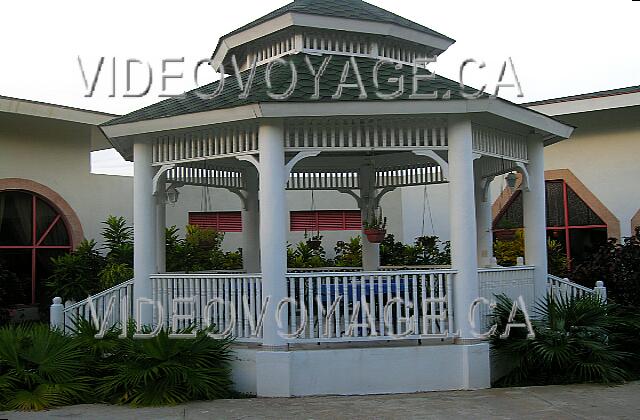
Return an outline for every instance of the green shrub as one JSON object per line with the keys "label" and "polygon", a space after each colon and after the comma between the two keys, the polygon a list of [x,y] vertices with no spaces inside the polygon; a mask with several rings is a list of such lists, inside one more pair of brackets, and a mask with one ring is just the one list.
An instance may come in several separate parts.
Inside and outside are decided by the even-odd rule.
{"label": "green shrub", "polygon": [[[218,340],[209,337],[206,331],[200,331],[194,339],[172,339],[164,329],[156,337],[148,339],[133,339],[135,326],[132,322],[128,327],[127,338],[118,338],[120,331],[114,327],[108,331],[104,339],[94,339],[95,329],[89,322],[82,321],[76,325],[76,340],[94,360],[92,372],[97,382],[96,392],[101,400],[112,403],[136,406],[150,406],[173,405],[196,400],[210,400],[229,397],[232,391],[230,360],[231,356],[230,339]],[[192,332],[186,329],[183,333]]]}
{"label": "green shrub", "polygon": [[191,225],[187,225],[186,230],[186,235],[184,239],[180,239],[176,227],[167,229],[166,236],[167,254],[166,252],[167,271],[182,271],[189,272],[213,270],[237,270],[242,268],[242,251],[226,252],[221,249],[224,238],[224,233]]}
{"label": "green shrub", "polygon": [[494,244],[494,255],[499,265],[507,267],[517,265],[517,257],[524,257],[525,253],[524,246],[524,232],[521,230],[517,230],[513,240],[496,240]]}
{"label": "green shrub", "polygon": [[110,262],[99,272],[100,284],[101,290],[105,290],[129,280],[134,277],[134,271],[132,267],[126,263]]}
{"label": "green shrub", "polygon": [[289,246],[287,248],[287,259],[289,268],[314,268],[327,267],[333,265],[333,261],[326,259],[326,253],[322,245],[319,246],[313,245],[313,238],[298,244],[294,249]]}
{"label": "green shrub", "polygon": [[19,281],[19,279],[16,274],[6,268],[1,259],[0,260],[0,326],[9,321],[9,314],[8,307],[24,301],[26,298],[26,291],[24,290],[23,283]]}
{"label": "green shrub", "polygon": [[596,281],[604,281],[607,288],[609,298],[622,305],[640,308],[640,228],[638,228],[632,237],[626,238],[620,243],[615,239],[611,239],[583,263],[575,267],[570,276],[572,280],[589,287],[594,287]]}
{"label": "green shrub", "polygon": [[101,289],[99,280],[101,272],[105,264],[105,260],[96,249],[96,243],[93,241],[83,241],[75,251],[52,259],[52,275],[47,279],[46,286],[50,296],[60,296],[65,299],[76,300],[82,300],[95,293]]}
{"label": "green shrub", "polygon": [[[601,302],[598,297],[589,296],[580,298],[554,298],[548,297],[537,303],[532,322],[535,333],[535,339],[527,339],[525,329],[514,329],[507,339],[500,338],[498,334],[503,333],[512,308],[512,303],[505,295],[499,297],[491,320],[498,326],[497,332],[491,339],[491,346],[498,363],[511,368],[508,374],[497,382],[498,386],[522,386],[560,384],[590,382],[617,383],[628,379],[632,373],[627,369],[634,356],[622,350],[621,343],[628,339],[628,333],[620,334],[619,325],[625,322],[625,317],[613,306]],[[523,315],[519,312],[515,322],[523,322]]]}
{"label": "green shrub", "polygon": [[133,266],[133,228],[127,225],[126,219],[122,217],[109,216],[103,223],[104,227],[102,233],[106,250],[106,256],[108,263],[125,264],[129,266]]}
{"label": "green shrub", "polygon": [[47,325],[19,325],[0,328],[0,408],[8,410],[41,410],[56,406],[68,405],[85,402],[91,390],[91,380],[84,373],[84,368],[88,362],[86,353],[71,339],[56,331],[51,331]]}
{"label": "green shrub", "polygon": [[380,247],[381,265],[386,266],[406,266],[429,265],[451,265],[450,250],[450,245],[448,242],[442,243],[437,236],[425,236],[416,238],[414,245],[406,245],[401,242],[395,241],[394,235],[390,234],[385,237]]}
{"label": "green shrub", "polygon": [[[524,257],[525,251],[524,231],[520,229],[516,231],[514,240],[496,240],[494,243],[494,254],[499,265],[508,267],[517,265],[517,257]],[[548,269],[549,273],[563,278],[567,276],[568,266],[568,262],[565,249],[560,242],[550,239],[547,242]]]}
{"label": "green shrub", "polygon": [[359,236],[350,239],[348,242],[338,241],[334,249],[336,254],[334,262],[337,267],[362,267],[362,246],[361,239]]}

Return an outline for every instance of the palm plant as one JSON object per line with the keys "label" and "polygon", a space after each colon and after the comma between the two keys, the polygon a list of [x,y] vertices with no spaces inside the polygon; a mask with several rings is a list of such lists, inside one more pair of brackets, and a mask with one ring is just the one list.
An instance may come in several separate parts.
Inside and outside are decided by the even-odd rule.
{"label": "palm plant", "polygon": [[[509,338],[501,339],[498,333],[492,337],[491,344],[498,362],[510,368],[509,373],[499,381],[498,385],[508,386],[519,385],[541,385],[586,382],[614,383],[623,381],[629,377],[623,366],[631,358],[630,354],[620,350],[619,346],[612,339],[620,319],[611,309],[597,297],[588,296],[579,298],[562,296],[558,297],[547,296],[544,300],[537,303],[533,323],[536,339],[526,339],[526,330],[520,329],[513,330]],[[503,295],[498,297],[497,305],[492,316],[498,332],[504,331],[512,306],[512,301]],[[515,322],[523,322],[523,315],[519,314]]]}
{"label": "palm plant", "polygon": [[210,400],[230,396],[232,382],[230,378],[230,340],[214,340],[208,336],[206,331],[198,332],[195,339],[184,340],[170,339],[168,333],[164,330],[155,338],[143,340],[134,340],[131,336],[133,329],[130,325],[128,339],[115,339],[115,332],[112,332],[112,341],[103,344],[99,359],[99,368],[101,377],[97,390],[104,400],[115,403],[138,406],[174,405],[194,400]]}
{"label": "palm plant", "polygon": [[11,410],[40,410],[52,407],[84,402],[91,389],[89,378],[84,375],[83,367],[85,366],[86,356],[83,350],[71,339],[56,331],[51,331],[47,325],[22,325],[0,328],[0,408]]}
{"label": "palm plant", "polygon": [[133,228],[127,225],[127,220],[123,217],[110,216],[102,223],[105,227],[103,229],[102,234],[107,252],[107,258],[110,263],[126,264],[132,267],[133,263]]}

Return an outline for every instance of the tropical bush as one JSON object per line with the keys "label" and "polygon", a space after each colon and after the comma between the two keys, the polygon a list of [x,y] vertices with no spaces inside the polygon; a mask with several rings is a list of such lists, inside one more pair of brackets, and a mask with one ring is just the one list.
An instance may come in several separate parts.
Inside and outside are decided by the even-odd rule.
{"label": "tropical bush", "polygon": [[450,242],[442,243],[437,236],[424,236],[416,239],[413,245],[406,245],[401,242],[395,241],[394,235],[390,234],[385,237],[380,247],[381,265],[386,266],[407,266],[430,265],[451,265],[450,248]]}
{"label": "tropical bush", "polygon": [[[510,336],[504,340],[498,336],[504,331],[512,309],[512,302],[505,295],[499,296],[491,319],[498,329],[491,339],[491,346],[498,363],[509,368],[507,375],[500,379],[496,386],[526,386],[590,382],[615,383],[629,379],[632,375],[632,367],[639,354],[637,346],[634,350],[635,354],[628,351],[628,341],[633,339],[637,343],[640,330],[636,315],[630,315],[615,305],[603,303],[596,295],[577,298],[562,297],[554,298],[549,296],[536,304],[532,320],[535,338],[528,340],[526,329],[512,329]],[[524,316],[520,311],[514,322],[524,322]]]}
{"label": "tropical bush", "polygon": [[130,324],[126,338],[119,338],[120,332],[116,327],[108,330],[104,339],[95,339],[96,328],[84,319],[76,324],[74,335],[65,335],[58,331],[51,331],[47,325],[19,325],[0,328],[0,410],[41,410],[57,406],[94,402],[104,402],[136,406],[173,405],[194,400],[208,400],[231,396],[230,340],[217,340],[209,337],[206,331],[198,332],[195,339],[171,339],[168,332],[162,331],[154,339],[133,339],[134,325]]}
{"label": "tropical bush", "polygon": [[[76,340],[94,359],[92,375],[96,380],[96,393],[100,401],[138,406],[174,405],[195,400],[209,400],[230,397],[232,384],[230,363],[231,353],[230,345],[231,341],[227,339],[219,340],[211,338],[207,335],[208,331],[199,331],[194,339],[171,339],[168,331],[162,330],[155,338],[145,339],[134,339],[135,324],[131,323],[128,328],[126,338],[118,338],[120,331],[114,327],[108,331],[103,339],[95,339],[96,328],[86,321],[80,321],[76,326]],[[187,334],[193,330],[180,331]]]}
{"label": "tropical bush", "polygon": [[[520,229],[516,231],[514,239],[510,240],[496,240],[494,243],[494,255],[499,265],[507,267],[516,265],[518,257],[524,257],[525,253],[524,236],[524,231]],[[561,243],[550,238],[547,242],[548,267],[549,273],[563,278],[567,276],[568,266],[568,262],[565,250]]]}
{"label": "tropical bush", "polygon": [[106,289],[126,281],[133,277],[133,228],[127,225],[126,218],[110,216],[103,223],[104,227],[102,233],[106,252],[104,266],[98,275],[101,289]]}
{"label": "tropical bush", "polygon": [[[104,290],[133,278],[133,230],[123,217],[109,216],[103,224],[102,234],[104,241],[104,248],[99,250],[94,240],[82,242],[75,251],[52,259],[52,274],[47,280],[46,285],[49,296],[60,296],[65,299],[78,301],[98,292]],[[168,271],[187,272],[213,270],[236,270],[242,268],[242,251],[226,252],[221,249],[225,234],[212,230],[199,228],[195,226],[187,226],[185,239],[180,239],[176,226],[166,229],[166,262]]]}
{"label": "tropical bush", "polygon": [[632,237],[626,238],[621,242],[611,239],[584,262],[576,266],[571,273],[571,280],[592,288],[596,281],[605,281],[609,298],[619,304],[640,308],[640,228],[638,228]]}
{"label": "tropical bush", "polygon": [[9,314],[8,307],[24,300],[26,295],[23,285],[19,280],[16,274],[6,268],[2,260],[0,258],[0,326],[9,321]]}
{"label": "tropical bush", "polygon": [[0,328],[0,408],[7,410],[40,410],[56,406],[68,405],[87,401],[92,390],[91,379],[84,373],[89,361],[83,349],[72,339],[56,331],[51,331],[47,325],[19,325]]}
{"label": "tropical bush", "polygon": [[224,238],[224,233],[191,225],[187,225],[185,239],[180,239],[175,226],[166,230],[166,252],[167,270],[177,272],[182,271],[189,272],[213,270],[238,270],[242,268],[242,254],[241,250],[234,252],[226,252],[221,249]]}
{"label": "tropical bush", "polygon": [[74,300],[79,300],[84,299],[89,295],[97,293],[100,289],[99,275],[105,265],[105,261],[103,257],[96,248],[96,242],[92,240],[88,241],[84,240],[75,251],[52,259],[52,275],[47,279],[46,286],[51,296],[61,296],[65,299]]}
{"label": "tropical bush", "polygon": [[320,236],[309,238],[305,241],[299,242],[295,248],[293,248],[288,244],[287,251],[287,262],[289,268],[313,268],[328,267],[333,265],[333,261],[326,258],[326,253],[322,245],[317,243],[318,240],[322,241]]}
{"label": "tropical bush", "polygon": [[350,239],[348,242],[343,241],[339,241],[334,248],[336,254],[334,262],[335,266],[340,267],[362,267],[362,248],[361,237],[358,236]]}

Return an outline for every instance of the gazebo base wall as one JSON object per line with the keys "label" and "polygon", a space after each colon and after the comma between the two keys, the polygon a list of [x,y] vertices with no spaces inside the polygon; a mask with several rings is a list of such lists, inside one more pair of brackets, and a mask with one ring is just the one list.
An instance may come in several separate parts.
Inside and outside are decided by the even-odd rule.
{"label": "gazebo base wall", "polygon": [[260,397],[287,397],[333,395],[358,395],[408,393],[435,391],[483,389],[490,387],[489,347],[487,343],[465,345],[453,344],[418,346],[352,348],[310,350],[268,351],[246,348],[236,348],[233,366],[233,379],[238,391],[254,394]]}

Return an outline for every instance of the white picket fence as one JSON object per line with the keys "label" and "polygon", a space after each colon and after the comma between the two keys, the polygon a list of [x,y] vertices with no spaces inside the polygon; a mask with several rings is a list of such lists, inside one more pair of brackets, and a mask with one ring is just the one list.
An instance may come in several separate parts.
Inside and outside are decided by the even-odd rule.
{"label": "white picket fence", "polygon": [[[153,320],[173,330],[183,329],[189,326],[192,318],[198,326],[213,326],[220,333],[229,334],[238,341],[258,341],[263,333],[256,329],[262,308],[262,275],[226,274],[169,274],[151,275],[153,300],[160,303],[156,308]],[[178,315],[174,326],[173,314]]]}
{"label": "white picket fence", "polygon": [[[287,294],[285,301],[269,303],[279,306],[278,311],[283,327],[281,331],[292,344],[335,342],[406,340],[454,337],[453,290],[456,272],[449,269],[364,272],[311,272],[289,273],[286,277]],[[172,330],[181,330],[194,324],[199,327],[213,326],[218,332],[233,337],[239,342],[260,342],[262,338],[261,322],[266,298],[262,293],[262,277],[258,274],[227,273],[223,274],[205,273],[192,274],[170,273],[150,276],[154,314],[153,323]],[[133,319],[135,311],[133,300],[133,279],[65,308],[59,298],[55,298],[51,310],[51,326],[69,332],[78,318],[91,319],[91,305],[100,323],[122,326],[124,319]],[[534,267],[528,266],[479,269],[478,274],[480,296],[492,301],[495,294],[505,294],[514,300],[522,296],[530,311],[534,304]],[[548,292],[556,296],[579,297],[596,293],[606,300],[606,289],[600,281],[593,290],[567,280],[548,275]],[[481,324],[486,327],[490,310],[487,305],[479,305]]]}
{"label": "white picket fence", "polygon": [[452,290],[455,272],[451,270],[434,270],[430,271],[360,272],[354,273],[335,272],[315,273],[292,273],[287,276],[288,297],[293,302],[288,305],[288,332],[293,342],[330,342],[386,340],[453,336],[452,325]]}

